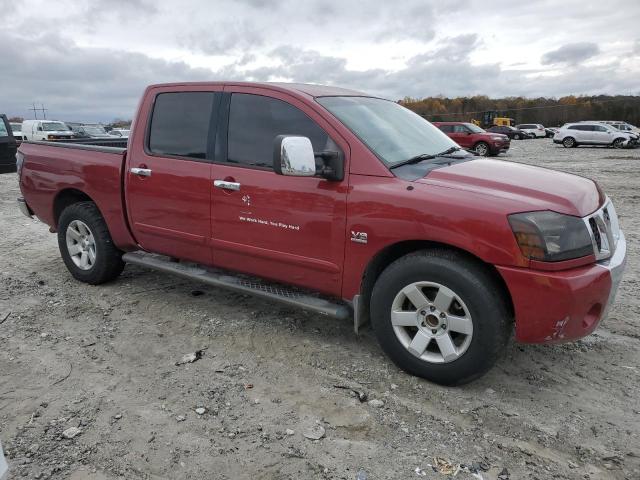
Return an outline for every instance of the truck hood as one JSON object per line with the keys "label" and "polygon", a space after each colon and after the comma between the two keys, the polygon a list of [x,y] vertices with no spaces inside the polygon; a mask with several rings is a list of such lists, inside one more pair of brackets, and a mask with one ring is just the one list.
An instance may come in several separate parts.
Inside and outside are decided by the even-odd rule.
{"label": "truck hood", "polygon": [[508,200],[516,204],[516,211],[551,210],[566,214],[583,217],[599,209],[600,196],[596,183],[587,178],[539,167],[504,161],[479,159],[459,163],[433,170],[418,182],[474,192]]}

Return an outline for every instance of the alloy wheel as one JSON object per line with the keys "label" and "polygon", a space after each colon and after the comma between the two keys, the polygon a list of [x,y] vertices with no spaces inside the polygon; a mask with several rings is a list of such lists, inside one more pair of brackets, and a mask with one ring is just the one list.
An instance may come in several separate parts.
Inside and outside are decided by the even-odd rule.
{"label": "alloy wheel", "polygon": [[93,234],[87,224],[79,220],[74,220],[68,224],[66,232],[66,246],[71,259],[76,266],[83,270],[90,270],[93,266],[96,260],[97,248]]}
{"label": "alloy wheel", "polygon": [[450,363],[461,357],[468,350],[473,334],[473,322],[469,310],[460,297],[451,289],[438,283],[422,281],[410,284],[403,288],[394,299],[391,310],[391,320],[394,333],[401,344],[413,355],[426,362],[433,363]]}

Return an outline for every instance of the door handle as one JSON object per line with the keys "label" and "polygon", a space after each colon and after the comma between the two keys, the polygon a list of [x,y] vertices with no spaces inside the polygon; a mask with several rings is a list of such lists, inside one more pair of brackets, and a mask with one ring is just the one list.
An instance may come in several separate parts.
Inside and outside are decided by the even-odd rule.
{"label": "door handle", "polygon": [[151,169],[134,167],[130,169],[130,172],[135,175],[142,177],[147,177],[151,176],[152,172],[152,170]]}
{"label": "door handle", "polygon": [[240,188],[240,183],[227,181],[223,180],[214,180],[214,187],[232,191],[238,191]]}

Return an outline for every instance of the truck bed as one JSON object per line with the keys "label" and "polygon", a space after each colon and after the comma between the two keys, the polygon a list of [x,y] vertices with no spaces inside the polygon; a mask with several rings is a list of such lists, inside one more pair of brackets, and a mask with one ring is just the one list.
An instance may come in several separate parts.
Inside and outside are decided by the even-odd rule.
{"label": "truck bed", "polygon": [[17,151],[23,159],[21,186],[22,193],[31,211],[42,221],[50,226],[52,231],[56,231],[58,217],[67,202],[76,198],[94,202],[101,212],[109,228],[115,243],[124,249],[128,247],[134,248],[135,244],[128,227],[123,191],[124,179],[123,175],[127,149],[117,145],[118,140],[122,146],[126,141],[116,139],[116,143],[109,140],[110,146],[75,142],[71,143],[43,141],[34,142],[28,141],[23,142]]}

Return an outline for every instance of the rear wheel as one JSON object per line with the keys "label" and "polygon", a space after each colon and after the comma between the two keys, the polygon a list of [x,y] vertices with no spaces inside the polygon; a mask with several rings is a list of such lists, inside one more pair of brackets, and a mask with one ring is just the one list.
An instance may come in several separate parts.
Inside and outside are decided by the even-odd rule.
{"label": "rear wheel", "polygon": [[449,385],[463,384],[478,378],[490,369],[503,351],[510,335],[512,325],[508,308],[501,289],[483,266],[456,252],[445,250],[427,250],[403,256],[384,270],[374,286],[371,303],[371,315],[374,331],[383,349],[399,367],[410,373],[440,384]]}
{"label": "rear wheel", "polygon": [[566,137],[562,142],[563,146],[566,148],[571,148],[576,146],[576,142],[574,138],[572,137]]}
{"label": "rear wheel", "polygon": [[80,202],[69,206],[63,210],[58,223],[58,243],[62,258],[67,268],[74,277],[83,282],[96,285],[115,279],[123,270],[122,252],[114,246],[106,224],[96,205],[92,202]]}
{"label": "rear wheel", "polygon": [[483,156],[488,156],[490,152],[490,150],[488,144],[484,142],[480,142],[475,145],[474,150],[478,155]]}

